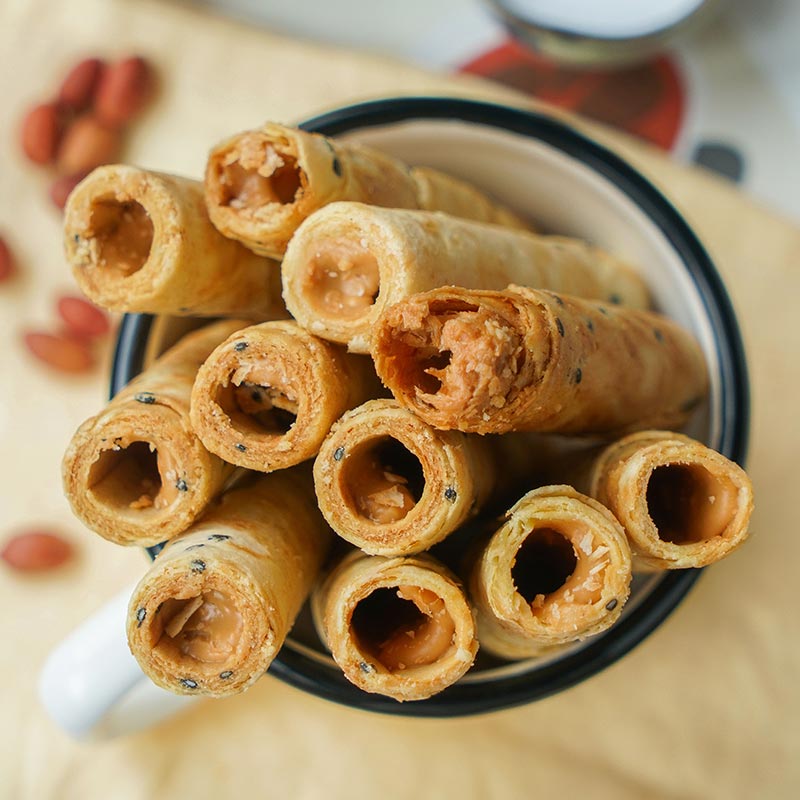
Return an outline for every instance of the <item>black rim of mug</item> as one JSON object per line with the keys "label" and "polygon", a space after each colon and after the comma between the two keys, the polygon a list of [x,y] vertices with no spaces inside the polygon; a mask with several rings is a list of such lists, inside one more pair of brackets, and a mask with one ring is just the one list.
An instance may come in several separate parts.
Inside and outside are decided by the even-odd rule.
{"label": "black rim of mug", "polygon": [[[715,335],[720,371],[720,452],[742,465],[746,456],[750,406],[746,361],[741,336],[732,305],[720,276],[699,240],[672,204],[652,184],[617,155],[562,123],[538,113],[479,101],[432,97],[409,97],[366,102],[335,110],[300,123],[303,129],[331,136],[413,120],[453,120],[494,127],[537,139],[592,168],[629,196],[663,233],[685,265],[698,290]],[[535,671],[496,678],[485,682],[459,682],[426,701],[399,703],[390,698],[366,693],[349,683],[338,671],[290,646],[282,648],[268,673],[295,687],[331,701],[370,711],[420,717],[450,717],[494,711],[534,701],[569,688],[617,661],[658,627],[682,601],[703,570],[684,570],[665,573],[655,588],[632,612],[583,648]],[[154,318],[146,314],[128,314],[122,319],[111,369],[110,394],[111,398],[142,369],[148,337]],[[154,555],[160,547],[147,549]]]}

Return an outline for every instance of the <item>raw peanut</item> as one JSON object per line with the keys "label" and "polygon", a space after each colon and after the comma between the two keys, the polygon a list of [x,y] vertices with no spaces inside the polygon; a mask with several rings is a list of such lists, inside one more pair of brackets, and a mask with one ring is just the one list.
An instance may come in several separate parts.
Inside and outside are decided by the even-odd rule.
{"label": "raw peanut", "polygon": [[57,311],[66,324],[70,332],[80,337],[99,337],[107,334],[110,328],[108,317],[103,311],[85,299],[77,296],[61,296],[57,302]]}
{"label": "raw peanut", "polygon": [[57,535],[44,531],[32,530],[13,537],[5,545],[0,553],[0,557],[11,567],[20,571],[43,571],[52,569],[61,565],[72,556],[73,549],[69,542]]}
{"label": "raw peanut", "polygon": [[4,239],[0,236],[0,283],[9,278],[10,278],[14,271],[14,261],[10,250]]}
{"label": "raw peanut", "polygon": [[57,166],[60,173],[70,175],[89,171],[98,166],[112,162],[116,158],[120,145],[120,136],[119,132],[105,125],[94,116],[88,115],[76,119],[66,131],[58,153]]}
{"label": "raw peanut", "polygon": [[77,185],[88,173],[84,171],[73,175],[68,175],[62,176],[54,180],[49,189],[49,194],[50,198],[56,207],[63,210],[65,206],[70,193]]}
{"label": "raw peanut", "polygon": [[61,104],[75,111],[84,111],[91,105],[106,65],[104,61],[98,58],[88,58],[77,63],[68,73],[60,87],[58,95],[58,99]]}
{"label": "raw peanut", "polygon": [[24,342],[26,346],[35,357],[49,366],[62,372],[79,373],[88,371],[93,366],[93,359],[88,345],[76,337],[68,335],[58,335],[41,332],[29,332],[24,335]]}
{"label": "raw peanut", "polygon": [[53,103],[45,103],[32,108],[26,115],[23,120],[21,132],[21,142],[23,150],[28,159],[37,164],[47,164],[52,162],[56,155],[62,131],[61,117],[57,105]]}
{"label": "raw peanut", "polygon": [[98,86],[94,108],[99,117],[108,124],[114,126],[122,126],[131,120],[145,105],[150,98],[154,85],[154,79],[152,69],[147,61],[140,57],[131,57],[115,63],[106,69]]}

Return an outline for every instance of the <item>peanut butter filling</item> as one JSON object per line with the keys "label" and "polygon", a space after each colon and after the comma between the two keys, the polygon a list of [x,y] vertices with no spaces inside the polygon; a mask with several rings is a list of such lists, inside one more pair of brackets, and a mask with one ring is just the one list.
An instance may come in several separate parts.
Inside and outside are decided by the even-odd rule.
{"label": "peanut butter filling", "polygon": [[216,664],[226,662],[233,653],[242,633],[243,623],[242,616],[231,598],[225,593],[215,590],[209,590],[197,596],[186,599],[170,599],[165,601],[159,613],[163,629],[158,635],[155,647],[163,646],[166,639],[181,654],[199,662]]}
{"label": "peanut butter filling", "polygon": [[501,319],[483,308],[462,304],[463,308],[452,308],[455,304],[449,303],[448,308],[438,313],[424,304],[410,304],[404,309],[396,337],[398,346],[394,353],[399,367],[405,375],[400,378],[416,395],[417,400],[446,413],[473,415],[492,408],[503,408],[511,397],[524,355],[522,343],[518,334]]}
{"label": "peanut butter filling", "polygon": [[154,230],[152,220],[143,206],[135,201],[120,201],[108,199],[94,202],[91,209],[88,238],[91,242],[91,251],[95,265],[105,270],[114,270],[122,278],[128,277],[138,271],[148,260],[153,242]]}
{"label": "peanut butter filling", "polygon": [[240,137],[236,151],[232,152],[217,166],[218,200],[221,205],[237,209],[256,209],[273,204],[289,205],[293,203],[302,191],[305,177],[294,156],[285,152],[280,152],[270,144],[266,144],[261,136],[254,134],[248,137]]}
{"label": "peanut butter filling", "polygon": [[416,586],[402,585],[395,588],[381,588],[374,591],[357,605],[352,618],[352,630],[360,647],[390,672],[402,671],[411,667],[433,664],[442,658],[453,645],[455,634],[455,624],[447,610],[444,600],[432,591]]}
{"label": "peanut butter filling", "polygon": [[218,388],[216,401],[230,420],[234,428],[247,435],[285,436],[295,423],[299,407],[297,395],[288,384],[287,376],[274,369],[267,367],[242,367],[233,373],[228,384]]}
{"label": "peanut butter filling", "polygon": [[327,240],[319,244],[317,249],[308,259],[303,285],[303,291],[307,302],[324,317],[354,319],[362,316],[374,304],[380,289],[380,275],[377,259],[370,251],[354,240]]}
{"label": "peanut butter filling", "polygon": [[679,545],[700,542],[722,534],[736,514],[738,493],[733,483],[726,478],[715,475],[700,464],[668,464],[656,468],[650,476],[647,488],[647,508],[660,540]]}
{"label": "peanut butter filling", "polygon": [[157,450],[152,443],[136,440],[127,442],[120,437],[113,442],[112,449],[101,451],[90,468],[89,481],[89,490],[97,500],[113,509],[126,510],[149,510],[160,511],[171,505],[187,487],[180,477],[174,460],[166,449]]}
{"label": "peanut butter filling", "polygon": [[342,468],[345,493],[358,516],[379,525],[390,524],[402,520],[416,504],[422,494],[424,486],[424,477],[419,459],[393,437],[381,437],[357,449]]}
{"label": "peanut butter filling", "polygon": [[533,616],[548,624],[557,625],[581,614],[581,607],[589,606],[601,600],[605,569],[609,566],[608,547],[597,543],[591,533],[579,523],[567,524],[560,522],[556,525],[537,527],[532,530],[518,549],[512,571],[512,577],[517,591],[529,605]]}

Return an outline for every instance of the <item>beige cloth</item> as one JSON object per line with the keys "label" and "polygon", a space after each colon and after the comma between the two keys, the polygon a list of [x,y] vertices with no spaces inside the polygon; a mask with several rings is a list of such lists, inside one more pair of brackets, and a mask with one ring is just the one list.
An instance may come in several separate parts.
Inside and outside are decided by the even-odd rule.
{"label": "beige cloth", "polygon": [[17,122],[25,106],[56,86],[58,72],[78,56],[139,51],[154,57],[164,77],[160,101],[130,135],[126,157],[143,166],[200,176],[208,146],[232,131],[257,125],[266,118],[289,121],[369,95],[443,93],[512,99],[513,95],[473,80],[432,76],[407,66],[274,37],[168,4],[98,0],[5,0],[0,9],[0,93],[4,107],[0,154],[0,228],[19,253],[23,276],[13,284],[0,286],[0,437],[3,459],[0,486],[0,537],[31,522],[59,525],[76,544],[81,557],[63,573],[23,579],[0,568],[0,796],[12,798],[114,798],[118,800],[249,797],[334,798],[419,797],[753,798],[796,797],[800,789],[800,632],[795,571],[800,560],[800,540],[792,504],[796,494],[800,327],[795,304],[800,297],[800,231],[710,176],[679,167],[640,145],[604,131],[594,131],[655,179],[684,211],[708,244],[733,294],[747,340],[755,401],[749,466],[757,492],[752,541],[727,561],[708,570],[683,606],[657,632],[622,661],[576,688],[532,705],[487,716],[447,721],[389,718],[346,709],[303,694],[267,676],[248,694],[223,701],[202,701],[183,716],[132,737],[95,745],[74,743],[54,727],[37,703],[36,672],[50,648],[97,606],[143,573],[144,555],[93,537],[71,518],[59,487],[59,460],[72,431],[103,400],[106,378],[100,369],[89,379],[55,377],[28,359],[18,340],[21,328],[51,325],[55,290],[71,286],[60,250],[59,219],[46,198],[45,179],[18,157]]}

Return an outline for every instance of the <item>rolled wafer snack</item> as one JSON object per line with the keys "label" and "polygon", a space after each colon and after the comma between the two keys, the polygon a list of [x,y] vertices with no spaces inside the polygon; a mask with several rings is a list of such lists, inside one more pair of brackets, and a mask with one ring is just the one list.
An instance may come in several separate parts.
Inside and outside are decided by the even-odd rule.
{"label": "rolled wafer snack", "polygon": [[70,442],[63,461],[64,491],[76,516],[100,536],[119,544],[154,545],[185,530],[221,490],[234,468],[208,451],[192,430],[188,419],[191,389],[198,367],[217,345],[236,329],[248,324],[243,321],[222,321],[188,334],[116,395],[104,410],[81,425]]}
{"label": "rolled wafer snack", "polygon": [[518,435],[484,438],[453,431],[438,431],[391,399],[373,399],[348,412],[334,424],[321,446],[314,465],[315,488],[320,509],[331,527],[343,538],[372,555],[396,556],[422,552],[443,539],[480,510],[491,496],[520,483],[530,485],[527,468],[532,444]]}
{"label": "rolled wafer snack", "polygon": [[286,638],[326,556],[332,536],[315,506],[309,471],[296,469],[252,478],[239,487],[225,493],[196,524],[165,546],[133,593],[128,610],[127,631],[130,649],[145,673],[158,685],[179,694],[231,695],[247,688],[265,672]]}
{"label": "rolled wafer snack", "polygon": [[588,491],[616,515],[626,530],[634,555],[635,567],[651,570],[702,567],[719,560],[740,546],[747,539],[749,522],[753,507],[753,491],[750,479],[738,465],[699,442],[677,433],[651,430],[629,435],[608,446],[595,459],[589,472]]}
{"label": "rolled wafer snack", "polygon": [[354,552],[344,558],[315,590],[312,596],[312,611],[318,631],[347,679],[365,691],[391,697],[399,701],[423,700],[441,691],[464,675],[473,664],[478,648],[473,615],[458,581],[443,565],[428,555],[400,558],[387,558]]}
{"label": "rolled wafer snack", "polygon": [[224,235],[241,242],[254,251],[280,259],[294,232],[303,220],[325,204],[339,200],[351,200],[387,207],[440,210],[484,221],[525,228],[525,222],[468,183],[431,169],[409,167],[400,161],[370,148],[270,122],[259,129],[239,133],[216,146],[210,153],[205,176],[206,201],[211,221]]}
{"label": "rolled wafer snack", "polygon": [[279,266],[224,237],[211,224],[204,204],[202,183],[181,177],[148,171],[131,166],[115,165],[96,168],[71,193],[65,210],[64,233],[66,255],[81,290],[98,305],[116,311],[208,316],[242,316],[258,319],[287,317],[281,298]]}
{"label": "rolled wafer snack", "polygon": [[632,569],[630,549],[622,527],[607,508],[569,486],[545,486],[529,492],[510,509],[503,524],[493,535],[475,562],[470,579],[470,594],[476,608],[481,646],[495,655],[512,659],[542,655],[550,649],[606,630],[617,620],[629,595]]}
{"label": "rolled wafer snack", "polygon": [[691,334],[661,315],[515,286],[500,292],[445,287],[414,296],[388,309],[380,318],[372,349],[378,375],[400,403],[437,428],[480,433],[503,433],[513,430],[570,433],[604,433],[659,426],[680,427],[707,393],[708,379],[703,353]]}
{"label": "rolled wafer snack", "polygon": [[647,309],[649,296],[644,282],[624,261],[579,240],[549,236],[463,219],[438,212],[381,208],[352,202],[336,202],[316,211],[299,227],[289,245],[281,268],[287,307],[300,324],[324,338],[347,344],[351,351],[367,353],[372,330],[382,310],[419,292],[450,285],[482,289],[502,289],[512,283]]}
{"label": "rolled wafer snack", "polygon": [[293,321],[271,321],[237,331],[215,349],[199,369],[191,396],[191,419],[193,428],[208,449],[230,463],[263,472],[286,468],[314,456],[334,421],[348,409],[382,392],[370,358],[351,354],[307,332]]}

